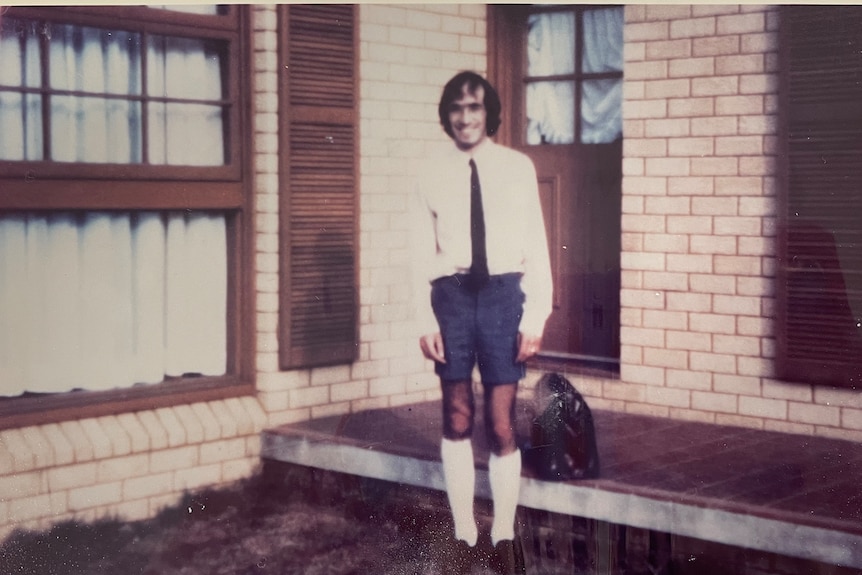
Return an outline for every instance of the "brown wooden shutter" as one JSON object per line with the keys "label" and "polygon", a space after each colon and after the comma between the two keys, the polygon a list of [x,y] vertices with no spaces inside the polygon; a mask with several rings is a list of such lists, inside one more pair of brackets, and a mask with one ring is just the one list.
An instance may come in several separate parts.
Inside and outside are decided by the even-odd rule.
{"label": "brown wooden shutter", "polygon": [[783,202],[781,212],[778,305],[779,375],[786,380],[845,386],[862,385],[862,341],[860,323],[862,316],[862,9],[854,6],[794,6],[783,8],[783,106],[785,137]]}
{"label": "brown wooden shutter", "polygon": [[355,7],[340,5],[281,5],[279,9],[280,35],[279,89],[280,193],[280,360],[282,369],[351,362],[356,358],[358,310],[357,279],[357,126]]}

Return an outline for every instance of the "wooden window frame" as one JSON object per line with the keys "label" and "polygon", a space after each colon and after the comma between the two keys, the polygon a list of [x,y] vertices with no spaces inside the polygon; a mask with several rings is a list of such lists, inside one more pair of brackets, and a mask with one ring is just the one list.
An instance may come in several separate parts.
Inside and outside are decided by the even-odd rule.
{"label": "wooden window frame", "polygon": [[223,39],[229,43],[228,72],[230,111],[228,123],[228,160],[224,166],[207,167],[0,161],[0,212],[72,210],[79,211],[194,210],[224,213],[227,223],[227,355],[226,376],[168,377],[161,383],[104,391],[77,390],[64,393],[27,393],[16,397],[0,398],[0,429],[13,428],[234,397],[253,393],[254,289],[252,268],[254,235],[251,193],[251,60],[251,19],[248,7],[229,6],[221,16],[207,16],[141,7],[89,7],[49,8],[12,7],[4,16],[134,30],[146,30],[165,35]]}
{"label": "wooden window frame", "polygon": [[[359,130],[358,97],[358,8],[354,5],[280,5],[278,9],[279,105],[279,220],[280,246],[279,365],[283,370],[352,363],[358,358],[359,286],[358,222],[359,216],[358,169]],[[329,75],[320,73],[324,67],[329,69]]]}

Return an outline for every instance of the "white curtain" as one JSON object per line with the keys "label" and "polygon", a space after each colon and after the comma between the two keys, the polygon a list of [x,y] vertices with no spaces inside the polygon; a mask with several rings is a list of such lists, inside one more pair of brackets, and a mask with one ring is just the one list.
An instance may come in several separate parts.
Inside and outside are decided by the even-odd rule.
{"label": "white curtain", "polygon": [[[576,87],[574,81],[535,81],[526,86],[527,144],[571,144],[575,142]],[[533,76],[551,76],[572,74],[575,70],[575,16],[573,11],[540,13],[531,15],[528,24],[528,75]],[[580,142],[588,144],[612,142],[622,135],[622,79],[590,79],[582,81],[580,109],[581,129]],[[588,10],[584,12],[582,72],[586,74],[622,71],[623,62],[623,9],[619,7]]]}
{"label": "white curtain", "polygon": [[[0,214],[0,395],[12,396],[27,392],[60,392],[76,389],[100,390],[161,381],[166,377],[186,374],[223,375],[227,367],[227,248],[225,215],[191,212],[30,212]],[[0,57],[0,84],[13,88],[0,89],[0,160],[42,160],[41,95],[25,93],[27,88],[41,86],[38,36],[48,34],[51,90],[87,91],[93,96],[51,95],[51,142],[52,160],[85,163],[140,163],[142,157],[141,106],[131,97],[142,93],[142,75],[139,36],[126,32],[60,25],[45,28],[4,18]],[[223,163],[222,117],[218,107],[197,104],[181,111],[195,116],[172,133],[157,132],[149,147],[159,152],[158,162],[176,165],[213,165]],[[221,63],[202,48],[203,42],[152,49],[147,62],[158,69],[169,89],[159,94],[167,96],[220,97]],[[196,62],[205,64],[204,70],[194,68]]]}

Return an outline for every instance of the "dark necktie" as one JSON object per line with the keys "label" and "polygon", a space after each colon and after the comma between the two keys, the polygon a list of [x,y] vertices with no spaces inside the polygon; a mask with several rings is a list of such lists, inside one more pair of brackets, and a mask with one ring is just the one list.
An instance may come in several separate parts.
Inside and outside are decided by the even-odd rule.
{"label": "dark necktie", "polygon": [[472,158],[469,163],[471,170],[471,228],[472,260],[470,270],[470,286],[477,291],[487,283],[489,275],[487,260],[485,230],[485,226],[480,183],[475,162]]}

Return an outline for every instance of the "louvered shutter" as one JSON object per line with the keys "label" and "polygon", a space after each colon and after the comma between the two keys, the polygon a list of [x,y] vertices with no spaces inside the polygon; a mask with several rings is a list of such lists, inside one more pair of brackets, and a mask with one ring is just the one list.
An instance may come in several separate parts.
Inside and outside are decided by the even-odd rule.
{"label": "louvered shutter", "polygon": [[778,303],[779,371],[782,378],[793,381],[844,386],[860,386],[862,369],[862,225],[862,9],[854,6],[795,6],[783,8],[785,151],[785,196],[782,201]]}
{"label": "louvered shutter", "polygon": [[357,148],[355,7],[340,5],[280,5],[280,195],[281,270],[280,331],[280,358],[282,369],[350,362],[356,358],[358,309],[357,282]]}

